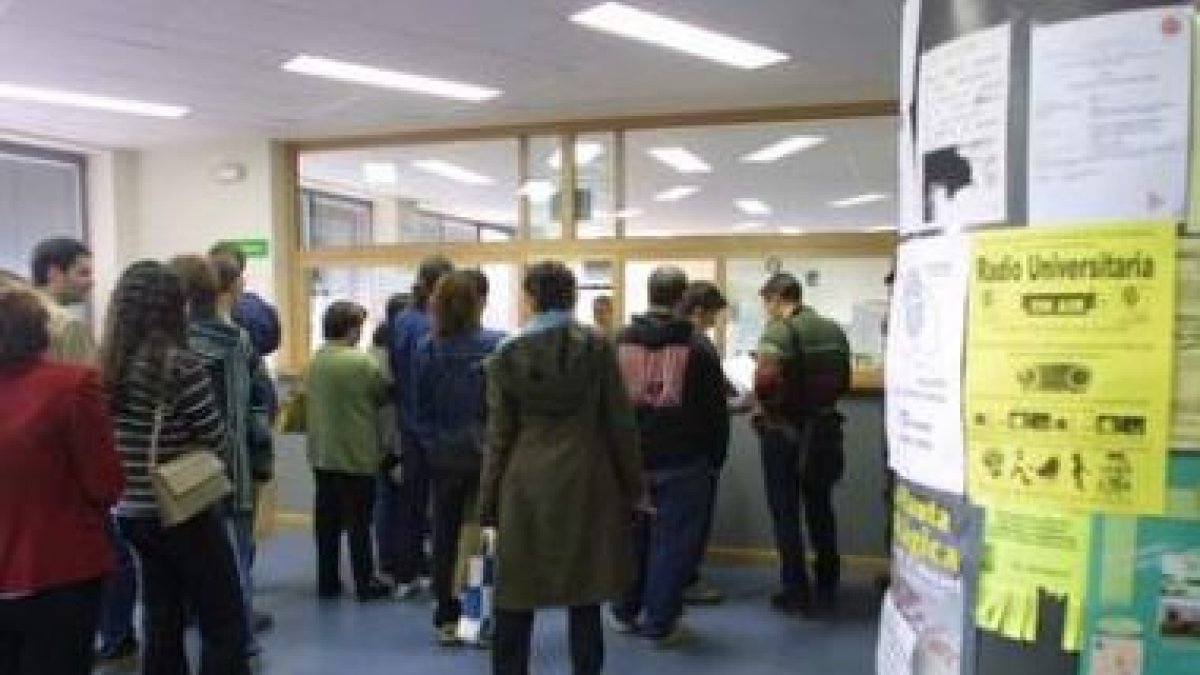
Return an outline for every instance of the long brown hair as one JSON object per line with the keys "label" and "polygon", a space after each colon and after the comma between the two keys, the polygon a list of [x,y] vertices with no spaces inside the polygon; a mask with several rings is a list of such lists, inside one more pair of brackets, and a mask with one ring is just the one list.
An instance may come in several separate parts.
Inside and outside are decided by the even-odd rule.
{"label": "long brown hair", "polygon": [[443,276],[437,283],[430,301],[435,337],[446,338],[467,334],[479,329],[483,305],[479,290],[479,285],[475,276],[467,270],[451,272]]}
{"label": "long brown hair", "polygon": [[101,343],[100,358],[102,379],[115,404],[125,384],[133,361],[143,359],[150,364],[154,388],[161,390],[166,384],[162,379],[163,367],[170,352],[186,349],[187,331],[186,298],[182,281],[170,268],[160,262],[147,260],[134,263],[121,276],[111,296],[104,336]]}

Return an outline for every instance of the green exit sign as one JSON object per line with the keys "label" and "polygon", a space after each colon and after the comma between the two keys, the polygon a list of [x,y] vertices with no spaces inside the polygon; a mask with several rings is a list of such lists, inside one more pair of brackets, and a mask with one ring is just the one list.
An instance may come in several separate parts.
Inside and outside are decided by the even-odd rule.
{"label": "green exit sign", "polygon": [[235,245],[243,252],[248,259],[266,259],[269,255],[269,240],[260,238],[258,239],[245,239],[227,240],[221,243]]}

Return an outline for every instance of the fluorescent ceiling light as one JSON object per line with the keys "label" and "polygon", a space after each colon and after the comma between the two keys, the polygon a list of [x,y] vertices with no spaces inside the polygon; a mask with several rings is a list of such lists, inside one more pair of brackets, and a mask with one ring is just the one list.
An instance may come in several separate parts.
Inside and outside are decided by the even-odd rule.
{"label": "fluorescent ceiling light", "polygon": [[183,106],[170,105],[60,90],[31,87],[9,83],[0,83],[0,98],[60,106],[82,108],[137,115],[172,119],[182,117],[190,113],[190,109]]}
{"label": "fluorescent ceiling light", "polygon": [[532,204],[544,204],[550,202],[554,196],[558,191],[553,181],[547,180],[529,180],[524,183],[518,191],[518,195],[528,198]]}
{"label": "fluorescent ceiling light", "polygon": [[499,96],[502,92],[492,88],[440,79],[307,55],[298,55],[281,66],[286,71],[383,88],[406,91],[459,100],[475,102],[485,101]]}
{"label": "fluorescent ceiling light", "polygon": [[881,233],[896,232],[898,227],[889,225],[887,226],[879,226],[868,228],[866,231],[869,233]]}
{"label": "fluorescent ceiling light", "polygon": [[[576,166],[586,166],[604,154],[605,149],[603,145],[598,143],[581,143],[576,145],[575,150],[575,160]],[[548,158],[547,162],[550,167],[556,169],[561,169],[561,150],[555,150],[553,154]]]}
{"label": "fluorescent ceiling light", "polygon": [[826,138],[818,136],[807,136],[801,135],[788,138],[762,148],[743,157],[741,161],[749,163],[767,163],[774,162],[793,154],[816,147],[825,143]]}
{"label": "fluorescent ceiling light", "polygon": [[860,195],[830,202],[829,205],[835,208],[845,208],[868,204],[883,201],[888,199],[890,195],[883,193],[869,193]]}
{"label": "fluorescent ceiling light", "polygon": [[661,192],[654,196],[654,200],[660,202],[677,202],[692,196],[700,191],[699,186],[689,185],[678,185],[670,188]]}
{"label": "fluorescent ceiling light", "polygon": [[746,41],[616,2],[605,2],[573,15],[570,21],[592,29],[680,51],[695,56],[742,69],[755,69],[779,63],[790,59],[787,54]]}
{"label": "fluorescent ceiling light", "polygon": [[754,221],[749,222],[743,222],[734,225],[732,229],[739,232],[761,229],[765,227],[765,223]]}
{"label": "fluorescent ceiling light", "polygon": [[461,183],[473,185],[490,185],[495,183],[494,179],[477,173],[443,160],[429,159],[412,162],[413,167],[426,172]]}
{"label": "fluorescent ceiling light", "polygon": [[601,219],[631,219],[638,218],[644,215],[644,209],[630,207],[614,212],[602,211],[598,211],[594,214]]}
{"label": "fluorescent ceiling light", "polygon": [[397,167],[393,163],[387,162],[366,162],[362,168],[363,176],[366,183],[373,185],[396,185],[399,179]]}
{"label": "fluorescent ceiling light", "polygon": [[748,215],[755,216],[764,216],[769,215],[773,212],[770,206],[758,199],[742,198],[734,201],[737,208]]}
{"label": "fluorescent ceiling light", "polygon": [[710,173],[713,169],[705,161],[685,148],[681,147],[658,147],[648,151],[652,157],[681,173],[687,174]]}
{"label": "fluorescent ceiling light", "polygon": [[799,227],[779,227],[778,230],[780,234],[787,235],[799,235],[804,233],[804,229]]}

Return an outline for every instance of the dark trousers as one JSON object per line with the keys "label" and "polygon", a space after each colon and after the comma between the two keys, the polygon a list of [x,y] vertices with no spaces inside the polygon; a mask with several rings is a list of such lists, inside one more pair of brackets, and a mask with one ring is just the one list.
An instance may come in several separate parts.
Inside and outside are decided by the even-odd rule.
{"label": "dark trousers", "polygon": [[0,675],[88,675],[92,669],[94,654],[93,645],[98,624],[104,581],[97,579],[52,588],[27,597],[16,599],[0,600]]}
{"label": "dark trousers", "polygon": [[342,534],[346,533],[348,537],[352,572],[356,589],[360,593],[366,590],[371,583],[375,569],[371,541],[371,518],[376,480],[375,476],[363,476],[319,470],[315,470],[314,530],[317,552],[318,578],[318,592],[333,594],[341,591],[339,568]]}
{"label": "dark trousers", "polygon": [[781,561],[780,580],[785,590],[807,592],[810,587],[803,528],[801,521],[802,505],[809,538],[815,551],[815,572],[817,589],[822,592],[835,592],[840,581],[840,559],[838,551],[837,528],[832,499],[833,488],[841,477],[844,467],[842,442],[841,415],[832,413],[806,422],[793,433],[770,428],[761,431],[761,452],[767,500],[772,519],[775,541]]}
{"label": "dark trousers", "polygon": [[133,619],[137,595],[137,571],[133,553],[129,544],[121,534],[115,519],[110,517],[106,524],[108,538],[116,560],[116,565],[105,581],[99,630],[101,655],[108,655],[125,641],[134,637]]}
{"label": "dark trousers", "polygon": [[648,472],[651,500],[656,512],[653,516],[639,516],[634,528],[635,548],[638,564],[635,582],[622,600],[613,607],[614,614],[625,621],[633,621],[643,614],[642,632],[649,637],[661,637],[671,632],[683,611],[683,592],[692,580],[696,562],[704,546],[704,537],[709,518],[708,512],[712,482],[707,464],[694,467]]}
{"label": "dark trousers", "polygon": [[[495,637],[492,653],[493,675],[529,675],[530,652],[534,621],[534,611],[513,611],[497,610],[495,614]],[[570,607],[568,621],[569,641],[573,675],[598,675],[602,672],[604,661],[604,644],[601,611],[599,605]]]}
{"label": "dark trousers", "polygon": [[427,574],[429,566],[425,549],[426,536],[430,531],[430,471],[426,453],[413,438],[406,434],[402,434],[404,453],[402,458],[403,470],[402,481],[397,490],[396,533],[396,555],[395,568],[388,571],[401,583],[410,583],[420,576]]}
{"label": "dark trousers", "polygon": [[431,476],[433,498],[432,561],[432,577],[436,606],[433,625],[438,626],[458,621],[461,613],[461,604],[455,592],[454,580],[458,554],[458,544],[468,509],[474,504],[478,490],[479,478],[477,474],[450,471],[434,470]]}
{"label": "dark trousers", "polygon": [[376,479],[376,498],[373,513],[373,527],[378,563],[381,570],[389,574],[394,574],[398,564],[398,531],[397,522],[399,505],[398,500],[398,487],[392,478],[389,471],[383,471]]}
{"label": "dark trousers", "polygon": [[715,517],[718,490],[721,467],[711,467],[708,472],[710,487],[706,509],[706,518],[700,545],[696,555],[688,581],[687,586],[693,586],[701,581],[701,572],[710,539]]}
{"label": "dark trousers", "polygon": [[245,649],[245,615],[236,562],[222,519],[211,510],[174,527],[164,528],[156,518],[121,518],[120,528],[137,552],[143,597],[143,627],[145,642],[142,658],[142,675],[185,675],[190,672],[185,649],[185,632],[190,612],[194,612],[199,628],[201,648],[199,675],[250,675]]}

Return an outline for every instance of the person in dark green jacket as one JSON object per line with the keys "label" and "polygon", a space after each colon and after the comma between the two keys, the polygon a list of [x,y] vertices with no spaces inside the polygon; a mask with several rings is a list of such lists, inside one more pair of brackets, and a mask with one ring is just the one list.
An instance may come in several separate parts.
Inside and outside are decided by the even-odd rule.
{"label": "person in dark green jacket", "polygon": [[315,355],[310,365],[307,381],[308,453],[316,484],[314,523],[318,564],[318,596],[332,599],[342,593],[342,586],[339,576],[340,542],[343,531],[348,533],[353,576],[359,601],[377,600],[389,596],[392,588],[377,579],[371,541],[371,524],[376,480],[384,455],[380,444],[381,408],[388,401],[389,389],[386,377],[375,358],[358,348],[367,311],[353,302],[339,301],[330,305],[323,318],[323,333],[326,343]]}
{"label": "person in dark green jacket", "polygon": [[[834,607],[840,581],[840,561],[832,493],[844,470],[842,418],[835,404],[849,389],[851,370],[849,344],[841,327],[803,303],[803,289],[796,277],[783,271],[772,276],[760,293],[770,319],[756,352],[755,393],[760,407],[753,424],[760,435],[765,488],[781,563],[780,578],[782,589],[771,597],[771,606],[782,613],[808,615],[816,609],[828,610]],[[802,511],[815,553],[816,594],[814,603],[807,566],[801,516]]]}
{"label": "person in dark green jacket", "polygon": [[612,342],[573,320],[577,289],[574,275],[561,263],[547,262],[531,266],[524,280],[525,299],[534,316],[518,335],[501,346],[487,365],[488,439],[479,498],[480,525],[496,528],[497,555],[493,660],[494,675],[528,675],[534,610],[549,607],[570,607],[571,656],[575,675],[597,675],[602,670],[604,649],[600,604],[620,598],[633,578],[632,528],[636,511],[648,508],[633,409],[623,384]]}

